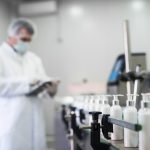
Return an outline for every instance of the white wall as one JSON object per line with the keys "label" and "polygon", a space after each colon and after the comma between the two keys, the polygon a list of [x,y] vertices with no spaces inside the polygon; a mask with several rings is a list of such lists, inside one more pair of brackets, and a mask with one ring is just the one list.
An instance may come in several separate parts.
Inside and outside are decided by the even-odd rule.
{"label": "white wall", "polygon": [[[88,0],[84,1],[74,0],[62,0],[60,4],[60,16],[55,15],[36,17],[32,17],[33,21],[38,25],[39,33],[39,37],[34,40],[33,48],[43,59],[45,65],[48,72],[51,76],[59,76],[62,80],[62,82],[60,90],[60,94],[63,95],[67,94],[67,85],[73,82],[79,82],[85,77],[92,81],[106,83],[109,74],[115,59],[118,54],[122,53],[124,49],[123,44],[123,38],[122,23],[124,19],[129,19],[130,23],[132,51],[136,52],[140,51],[147,52],[149,58],[150,58],[150,6],[150,2],[142,0],[138,2],[134,0],[125,0],[127,1],[119,0]],[[148,60],[148,66],[150,70],[150,59]]]}
{"label": "white wall", "polygon": [[0,44],[5,40],[7,36],[7,32],[8,24],[9,24],[11,19],[12,19],[12,12],[11,7],[7,4],[9,3],[5,3],[2,1],[0,1]]}

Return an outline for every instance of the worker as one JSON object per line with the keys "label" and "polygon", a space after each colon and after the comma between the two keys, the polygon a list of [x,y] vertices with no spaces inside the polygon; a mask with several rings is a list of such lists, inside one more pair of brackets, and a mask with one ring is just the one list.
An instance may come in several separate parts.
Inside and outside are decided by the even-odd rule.
{"label": "worker", "polygon": [[[29,96],[28,93],[30,93],[32,88],[45,80],[51,79],[46,75],[41,59],[37,55],[30,51],[29,51],[32,40],[35,33],[35,29],[33,24],[31,21],[24,19],[17,19],[11,24],[8,30],[8,39],[1,45],[0,50],[0,150],[46,150],[46,138],[43,115],[42,106],[42,101],[43,97],[38,93],[35,95]],[[46,85],[41,92],[45,90],[52,96],[57,92],[52,90],[52,86]],[[57,82],[53,81],[52,84],[57,85]]]}

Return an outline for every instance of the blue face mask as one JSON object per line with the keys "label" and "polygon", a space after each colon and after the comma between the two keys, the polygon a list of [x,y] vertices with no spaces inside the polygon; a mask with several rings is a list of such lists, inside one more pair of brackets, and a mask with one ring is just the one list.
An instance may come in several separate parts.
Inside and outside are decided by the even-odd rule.
{"label": "blue face mask", "polygon": [[29,50],[29,46],[30,46],[29,42],[24,42],[20,40],[15,46],[14,44],[14,47],[15,51],[21,55],[23,55]]}

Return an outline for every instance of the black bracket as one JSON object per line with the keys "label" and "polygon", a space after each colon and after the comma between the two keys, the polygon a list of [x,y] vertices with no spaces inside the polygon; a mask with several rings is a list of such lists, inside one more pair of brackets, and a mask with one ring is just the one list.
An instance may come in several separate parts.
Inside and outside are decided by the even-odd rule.
{"label": "black bracket", "polygon": [[83,109],[80,109],[79,112],[80,121],[83,125],[84,123],[84,119],[85,121],[86,117],[85,113]]}
{"label": "black bracket", "polygon": [[126,128],[130,130],[132,130],[136,132],[140,132],[138,131],[142,130],[142,126],[138,124],[133,124],[122,120],[118,120],[113,118],[110,118],[109,115],[103,115],[102,118],[102,132],[105,138],[109,140],[110,139],[111,139],[109,136],[109,132],[113,132],[113,124],[117,125],[121,127]]}
{"label": "black bracket", "polygon": [[111,137],[109,137],[109,132],[113,132],[113,124],[108,121],[108,119],[110,115],[103,115],[102,120],[102,132],[105,138],[107,139],[111,139]]}
{"label": "black bracket", "polygon": [[91,124],[91,145],[94,150],[111,150],[113,146],[109,143],[102,142],[100,139],[100,131],[102,127],[101,127],[99,121],[98,123],[99,118],[99,114],[100,116],[101,112],[90,112],[89,114],[93,115],[92,116],[93,122]]}
{"label": "black bracket", "polygon": [[145,74],[142,72],[136,73],[138,72],[132,71],[131,72],[123,73],[120,75],[120,80],[125,81],[123,82],[132,81],[138,80],[143,81],[144,79]]}

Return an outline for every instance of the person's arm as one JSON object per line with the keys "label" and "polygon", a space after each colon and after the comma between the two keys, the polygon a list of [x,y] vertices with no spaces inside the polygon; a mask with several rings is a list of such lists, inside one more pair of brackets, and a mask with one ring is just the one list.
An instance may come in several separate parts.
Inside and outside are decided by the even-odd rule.
{"label": "person's arm", "polygon": [[0,77],[0,96],[15,96],[24,95],[30,91],[30,87],[29,80],[27,78],[23,77],[16,77],[8,78]]}
{"label": "person's arm", "polygon": [[48,75],[47,75],[42,62],[39,58],[38,65],[38,73],[37,71],[38,76],[39,76],[44,79],[46,80],[44,81],[48,81],[50,82],[45,85],[45,88],[50,96],[52,97],[56,95],[57,91],[57,88],[60,81],[55,80],[52,78],[48,77]]}
{"label": "person's arm", "polygon": [[12,77],[6,77],[4,72],[3,63],[0,59],[0,96],[14,96],[23,95],[29,92],[30,88],[30,82],[31,80],[25,77],[20,77],[16,76]]}

